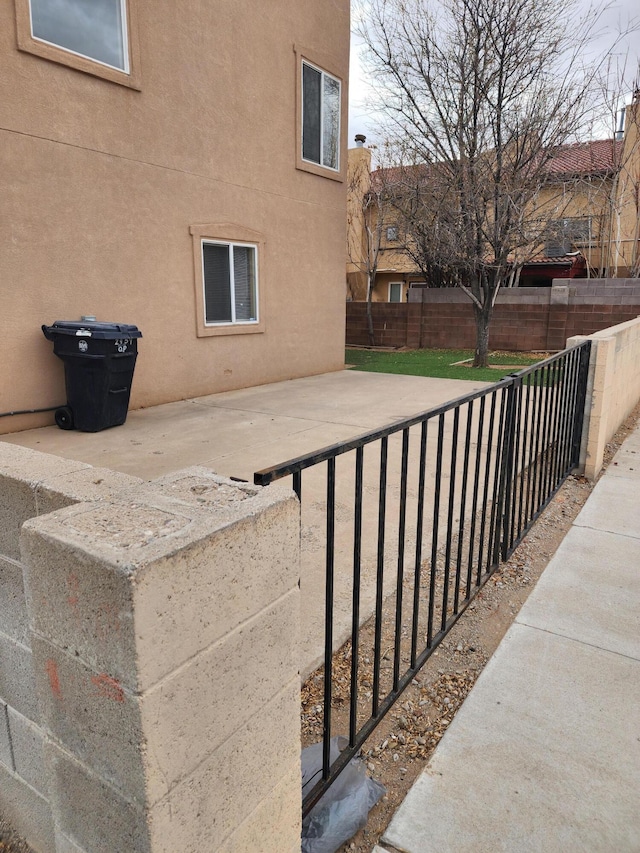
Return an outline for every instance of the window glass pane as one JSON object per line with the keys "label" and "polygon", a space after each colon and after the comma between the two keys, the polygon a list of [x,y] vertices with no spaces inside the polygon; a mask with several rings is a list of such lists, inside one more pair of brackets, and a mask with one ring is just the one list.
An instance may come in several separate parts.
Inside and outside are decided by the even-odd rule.
{"label": "window glass pane", "polygon": [[303,158],[319,164],[321,153],[321,82],[322,76],[320,72],[303,63],[302,69],[303,73],[303,106],[302,153]]}
{"label": "window glass pane", "polygon": [[397,303],[401,302],[402,298],[402,283],[390,283],[389,297],[389,301]]}
{"label": "window glass pane", "polygon": [[251,247],[233,246],[234,270],[235,304],[236,321],[245,321],[256,320],[256,302],[255,297],[256,293],[255,270],[255,250]]}
{"label": "window glass pane", "polygon": [[340,113],[340,82],[324,74],[323,99],[323,165],[334,169],[338,169],[339,135]]}
{"label": "window glass pane", "polygon": [[205,321],[209,323],[232,321],[230,284],[230,263],[228,246],[204,243],[202,248],[203,254],[205,301]]}
{"label": "window glass pane", "polygon": [[31,0],[32,35],[36,38],[41,39],[71,51],[123,70],[127,70],[123,33],[121,0]]}

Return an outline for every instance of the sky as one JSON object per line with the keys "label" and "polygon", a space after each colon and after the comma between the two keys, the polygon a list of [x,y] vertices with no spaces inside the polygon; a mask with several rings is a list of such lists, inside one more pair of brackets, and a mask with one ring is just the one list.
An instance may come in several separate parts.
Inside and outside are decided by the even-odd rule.
{"label": "sky", "polygon": [[[361,44],[356,36],[352,33],[350,71],[348,147],[355,147],[354,138],[357,133],[367,135],[367,145],[376,143],[376,119],[363,103],[367,93],[366,80],[360,64]],[[594,39],[594,49],[600,46],[602,51],[606,50],[614,33],[626,28],[628,21],[635,16],[640,19],[640,0],[613,0],[603,14],[601,34]],[[625,45],[618,50],[628,49],[628,58],[627,65],[631,72],[631,78],[640,58],[640,30],[626,36]],[[580,4],[588,9],[590,0],[580,0]]]}

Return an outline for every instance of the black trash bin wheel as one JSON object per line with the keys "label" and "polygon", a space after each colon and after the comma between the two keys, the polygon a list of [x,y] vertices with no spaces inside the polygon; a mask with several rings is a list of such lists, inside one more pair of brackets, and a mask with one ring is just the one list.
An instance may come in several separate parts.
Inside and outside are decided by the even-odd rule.
{"label": "black trash bin wheel", "polygon": [[55,421],[59,428],[66,430],[72,430],[74,427],[73,413],[70,407],[65,406],[56,410],[55,415]]}

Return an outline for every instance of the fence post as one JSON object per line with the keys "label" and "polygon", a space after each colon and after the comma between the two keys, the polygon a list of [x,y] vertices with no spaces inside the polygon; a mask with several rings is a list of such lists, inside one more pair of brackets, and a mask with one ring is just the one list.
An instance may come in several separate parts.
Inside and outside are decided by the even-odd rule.
{"label": "fence post", "polygon": [[36,684],[45,734],[45,761],[56,834],[56,850],[78,853],[155,852],[170,850],[260,851],[264,853],[299,852],[301,800],[299,714],[299,504],[293,493],[277,487],[261,488],[224,480],[205,468],[192,468],[134,488],[107,501],[79,504],[25,523],[21,543],[26,572]]}
{"label": "fence post", "polygon": [[587,340],[581,345],[578,378],[578,383],[575,414],[572,436],[572,448],[571,462],[574,468],[580,465],[581,449],[587,389],[589,375],[590,357],[592,344],[591,340]]}
{"label": "fence post", "polygon": [[503,447],[500,456],[500,483],[496,516],[500,521],[496,526],[494,553],[496,559],[499,553],[503,561],[507,559],[509,547],[509,511],[513,481],[514,447],[515,431],[518,426],[516,422],[517,403],[523,379],[512,373],[511,382],[507,388],[507,399],[503,437]]}

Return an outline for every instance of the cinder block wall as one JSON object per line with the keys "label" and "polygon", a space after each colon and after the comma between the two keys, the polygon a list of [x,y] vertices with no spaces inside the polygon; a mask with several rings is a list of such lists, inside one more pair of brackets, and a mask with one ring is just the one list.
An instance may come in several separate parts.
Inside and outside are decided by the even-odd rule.
{"label": "cinder block wall", "polygon": [[0,511],[2,526],[0,657],[0,810],[40,853],[139,853],[260,850],[268,853],[299,852],[301,796],[299,714],[299,503],[291,492],[276,486],[263,489],[231,483],[204,469],[190,469],[150,483],[0,443]]}
{"label": "cinder block wall", "polygon": [[602,468],[605,446],[636,405],[640,399],[640,318],[604,329],[590,336],[576,336],[567,340],[567,346],[589,339],[593,342],[590,363],[590,371],[581,456],[581,462],[586,476],[594,480]]}
{"label": "cinder block wall", "polygon": [[135,478],[0,442],[0,812],[30,843],[37,852],[55,850],[53,823],[43,757],[44,734],[36,687],[31,636],[19,542],[20,529],[26,520],[78,502],[98,500],[140,482]]}
{"label": "cinder block wall", "polygon": [[[633,319],[640,314],[640,281],[636,279],[555,279],[552,288],[525,288],[505,289],[500,292],[495,306],[490,333],[490,348],[518,351],[562,350],[567,337],[591,334],[610,326]],[[475,345],[475,324],[471,302],[461,290],[452,289],[415,289],[409,291],[410,302],[401,304],[373,303],[372,308],[375,342],[377,346],[474,349]],[[365,302],[347,303],[346,343],[353,345],[368,345]]]}

